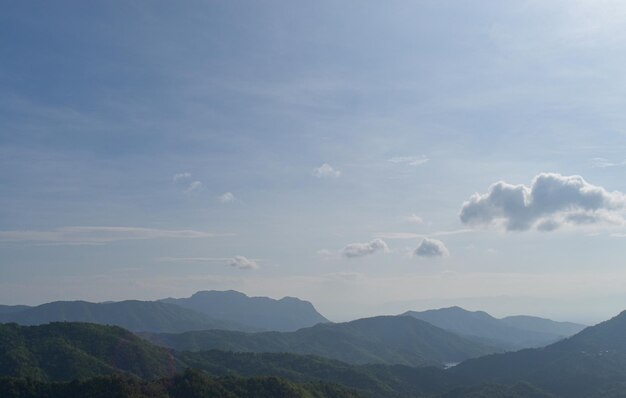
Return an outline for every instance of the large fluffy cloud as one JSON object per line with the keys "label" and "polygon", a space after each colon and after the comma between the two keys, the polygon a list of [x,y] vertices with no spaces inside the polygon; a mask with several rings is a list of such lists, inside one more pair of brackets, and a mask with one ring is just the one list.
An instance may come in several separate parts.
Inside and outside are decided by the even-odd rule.
{"label": "large fluffy cloud", "polygon": [[381,239],[375,239],[366,243],[354,243],[350,244],[343,248],[342,252],[343,256],[350,258],[362,257],[368,255],[373,254],[379,251],[387,252],[389,249],[386,243]]}
{"label": "large fluffy cloud", "polygon": [[449,252],[445,245],[442,241],[434,239],[426,238],[422,240],[422,241],[415,251],[413,252],[414,256],[425,257],[445,257],[449,255]]}
{"label": "large fluffy cloud", "polygon": [[610,192],[602,187],[589,184],[580,176],[565,176],[554,173],[541,173],[534,178],[530,186],[514,185],[501,181],[493,184],[484,195],[476,193],[463,205],[460,216],[462,222],[471,225],[502,225],[507,231],[533,229],[548,231],[556,229],[564,225],[578,225],[602,223],[624,223],[623,217],[626,206],[626,194],[619,192]]}

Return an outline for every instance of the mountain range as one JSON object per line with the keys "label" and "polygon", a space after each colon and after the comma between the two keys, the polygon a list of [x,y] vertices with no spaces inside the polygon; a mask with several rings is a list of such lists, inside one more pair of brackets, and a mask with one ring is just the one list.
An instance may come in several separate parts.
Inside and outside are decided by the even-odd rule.
{"label": "mountain range", "polygon": [[380,363],[386,364],[421,365],[443,365],[499,351],[493,347],[465,338],[414,318],[401,316],[380,316],[343,323],[323,323],[293,332],[279,332],[247,333],[219,330],[193,331],[180,334],[144,334],[143,336],[155,343],[180,351],[203,351],[215,349],[239,352],[283,352],[316,355],[339,360],[353,364]]}
{"label": "mountain range", "polygon": [[[0,325],[0,376],[18,377],[22,380],[51,381],[119,374],[148,379],[156,377],[170,377],[186,368],[195,368],[212,377],[278,377],[292,383],[317,382],[339,384],[365,397],[423,397],[452,398],[457,397],[512,398],[531,397],[594,398],[623,397],[626,389],[626,311],[612,319],[584,330],[573,336],[542,348],[534,348],[470,359],[444,371],[441,367],[419,367],[377,364],[355,365],[318,356],[278,353],[236,353],[216,350],[193,352],[170,351],[152,344],[118,327],[78,323],[55,323],[39,326]],[[422,323],[407,317],[379,317],[366,320],[365,329],[372,330],[377,322],[395,320],[376,334],[397,333],[397,320]],[[405,346],[410,350],[410,342],[399,339],[394,343],[391,338],[384,342],[391,348]],[[14,383],[2,378],[0,385]],[[334,396],[330,393],[317,396]]]}
{"label": "mountain range", "polygon": [[577,333],[584,329],[585,325],[568,322],[558,322],[543,318],[528,316],[512,316],[499,319],[494,317],[483,311],[468,311],[459,307],[445,308],[420,312],[409,311],[401,315],[412,317],[423,320],[441,328],[507,351],[518,350],[523,348],[540,347],[553,343]]}
{"label": "mountain range", "polygon": [[115,325],[134,331],[157,332],[181,332],[195,330],[217,329],[243,331],[277,330],[282,331],[294,330],[329,321],[317,312],[311,303],[299,299],[288,297],[279,300],[263,297],[249,297],[242,293],[231,291],[201,291],[188,298],[178,299],[169,298],[157,301],[143,301],[131,300],[118,302],[92,303],[84,301],[58,301],[33,307],[25,306],[0,306],[0,323],[13,322],[24,325],[36,325],[59,321],[82,322]]}

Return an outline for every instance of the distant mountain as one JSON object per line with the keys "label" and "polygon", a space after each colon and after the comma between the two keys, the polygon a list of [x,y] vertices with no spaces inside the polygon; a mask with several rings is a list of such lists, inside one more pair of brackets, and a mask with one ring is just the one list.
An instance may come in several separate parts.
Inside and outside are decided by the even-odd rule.
{"label": "distant mountain", "polygon": [[524,348],[544,346],[555,342],[576,333],[585,328],[585,326],[572,323],[557,322],[541,318],[526,316],[517,316],[498,319],[482,311],[468,311],[459,307],[452,307],[420,312],[411,311],[401,314],[423,320],[441,328],[467,337],[471,337],[483,342],[494,345],[507,350],[516,350]]}
{"label": "distant mountain", "polygon": [[182,368],[178,361],[165,349],[153,345],[141,339],[130,332],[121,328],[82,323],[54,323],[41,326],[22,326],[11,324],[0,325],[0,376],[26,377],[39,380],[63,380],[121,373],[148,379],[166,375]]}
{"label": "distant mountain", "polygon": [[592,397],[623,397],[626,390],[626,310],[613,319],[585,329],[576,335],[543,348],[535,349],[528,349],[512,353],[492,355],[467,361],[450,370],[450,374],[457,378],[457,383],[491,382],[508,384],[521,380],[527,381],[540,388],[561,397],[575,398]]}
{"label": "distant mountain", "polygon": [[469,340],[420,320],[409,317],[381,316],[372,318],[367,318],[345,323],[329,324],[320,324],[293,332],[280,332],[246,333],[218,330],[201,331],[172,334],[145,335],[150,341],[178,350],[201,351],[214,349],[243,352],[285,352],[316,355],[339,360],[354,364],[376,363],[414,365],[441,365],[459,362],[466,359],[495,352],[494,348]]}
{"label": "distant mountain", "polygon": [[169,298],[161,300],[162,302],[174,304],[200,312],[212,318],[225,320],[249,326],[253,328],[271,331],[291,331],[321,323],[329,322],[326,318],[319,314],[311,303],[297,298],[287,297],[277,300],[265,297],[249,297],[241,292],[232,291],[204,291],[198,292],[188,298]]}
{"label": "distant mountain", "polygon": [[86,322],[101,324],[116,325],[134,331],[167,332],[180,332],[192,330],[203,330],[217,328],[235,330],[253,330],[253,329],[228,321],[216,320],[198,312],[172,304],[160,302],[140,301],[131,300],[126,301],[107,303],[93,303],[82,301],[61,301],[49,303],[33,307],[27,307],[19,311],[0,313],[0,323],[14,322],[23,325],[36,325],[59,321]]}
{"label": "distant mountain", "polygon": [[31,307],[28,306],[22,305],[15,305],[11,306],[7,305],[0,305],[0,314],[7,314],[19,312],[27,309]]}

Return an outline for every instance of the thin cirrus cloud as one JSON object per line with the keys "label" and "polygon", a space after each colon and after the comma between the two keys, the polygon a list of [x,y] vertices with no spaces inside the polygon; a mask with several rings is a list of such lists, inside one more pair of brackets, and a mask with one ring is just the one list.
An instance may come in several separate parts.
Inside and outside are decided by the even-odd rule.
{"label": "thin cirrus cloud", "polygon": [[591,159],[593,166],[593,167],[600,168],[618,167],[622,166],[626,166],[626,160],[619,162],[613,162],[605,158],[598,157]]}
{"label": "thin cirrus cloud", "polygon": [[542,173],[534,177],[530,186],[520,185],[513,185],[503,181],[496,182],[483,194],[475,194],[463,204],[460,216],[461,221],[467,225],[500,226],[507,231],[520,231],[532,229],[543,231],[551,231],[567,225],[577,226],[599,224],[624,224],[624,211],[626,207],[626,195],[620,191],[609,192],[605,188],[588,183],[580,175],[566,176],[555,173]]}
{"label": "thin cirrus cloud", "polygon": [[316,168],[313,169],[312,174],[314,177],[319,178],[336,178],[340,177],[341,173],[340,171],[335,169],[330,165],[327,163],[325,163],[320,166]]}
{"label": "thin cirrus cloud", "polygon": [[198,190],[202,187],[202,182],[197,180],[192,182],[191,182],[184,192],[187,193],[191,193]]}
{"label": "thin cirrus cloud", "polygon": [[234,234],[228,233],[214,233],[191,230],[174,230],[158,229],[135,227],[115,227],[85,226],[83,227],[65,227],[49,230],[22,230],[0,231],[0,241],[9,242],[37,242],[59,244],[101,244],[118,241],[135,240],[160,239],[176,239],[207,238],[223,236],[234,236]]}
{"label": "thin cirrus cloud", "polygon": [[178,182],[180,180],[190,179],[192,176],[192,174],[188,172],[182,172],[184,173],[180,173],[174,174],[173,179],[174,182]]}
{"label": "thin cirrus cloud", "polygon": [[259,268],[258,264],[258,260],[245,257],[245,256],[238,255],[233,257],[160,257],[155,260],[162,262],[171,262],[194,263],[200,263],[219,262],[234,268],[243,269],[255,269]]}
{"label": "thin cirrus cloud", "polygon": [[422,155],[423,156],[407,156],[393,157],[387,160],[388,162],[396,164],[402,164],[410,166],[417,166],[422,165],[428,162],[429,160],[427,157]]}
{"label": "thin cirrus cloud", "polygon": [[424,238],[418,247],[414,250],[413,255],[419,257],[427,257],[431,258],[438,257],[445,257],[449,256],[449,252],[447,248],[443,242],[439,240],[428,238]]}
{"label": "thin cirrus cloud", "polygon": [[223,204],[234,202],[236,199],[234,194],[230,192],[226,192],[221,195],[218,196],[218,201]]}
{"label": "thin cirrus cloud", "polygon": [[363,243],[353,243],[348,245],[343,248],[341,252],[344,257],[351,258],[355,258],[362,257],[373,254],[377,252],[389,252],[389,249],[387,245],[382,239],[377,238],[369,242]]}

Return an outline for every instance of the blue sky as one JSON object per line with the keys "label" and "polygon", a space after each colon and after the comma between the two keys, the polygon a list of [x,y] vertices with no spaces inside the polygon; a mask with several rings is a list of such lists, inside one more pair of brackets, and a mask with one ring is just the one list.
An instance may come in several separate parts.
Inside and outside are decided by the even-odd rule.
{"label": "blue sky", "polygon": [[[322,1],[58,2],[34,3],[8,1],[0,18],[0,302],[33,304],[60,299],[110,300],[190,295],[200,289],[237,289],[251,295],[296,296],[313,301],[322,313],[335,320],[448,305],[487,310],[497,315],[527,313],[593,323],[622,310],[626,297],[625,242],[626,142],[625,122],[626,7],[616,1],[432,1],[348,2]],[[460,218],[465,203],[471,201],[471,217]],[[490,186],[500,180],[502,190],[489,194]]]}

